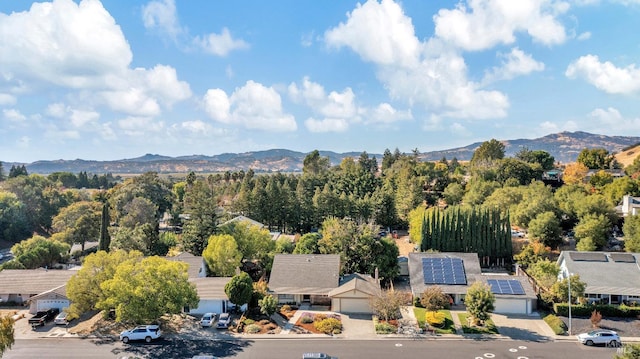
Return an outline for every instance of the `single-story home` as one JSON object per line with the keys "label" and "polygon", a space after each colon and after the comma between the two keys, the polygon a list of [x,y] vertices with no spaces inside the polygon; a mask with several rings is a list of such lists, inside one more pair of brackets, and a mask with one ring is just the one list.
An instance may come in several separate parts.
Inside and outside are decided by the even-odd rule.
{"label": "single-story home", "polygon": [[270,292],[277,297],[279,303],[292,303],[299,304],[304,303],[320,305],[330,305],[329,293],[339,286],[340,274],[340,256],[336,254],[276,254],[273,261],[272,269],[268,284]]}
{"label": "single-story home", "polygon": [[199,278],[190,278],[189,282],[195,285],[200,300],[197,308],[189,308],[188,312],[191,314],[201,315],[209,312],[218,313],[225,313],[234,306],[230,301],[224,290],[225,286],[231,279],[231,277],[201,277]]}
{"label": "single-story home", "polygon": [[336,312],[347,313],[352,313],[373,314],[371,303],[373,299],[381,293],[379,281],[369,275],[354,273],[341,278],[338,287],[330,291],[328,295],[331,299],[331,310]]}
{"label": "single-story home", "polygon": [[7,269],[0,272],[0,301],[5,302],[12,302],[20,304],[30,301],[30,312],[34,313],[40,310],[55,308],[63,309],[69,306],[69,301],[66,295],[65,287],[68,280],[77,272],[73,270],[20,269]]}
{"label": "single-story home", "polygon": [[502,275],[483,275],[477,254],[473,253],[449,252],[436,253],[412,252],[409,256],[409,275],[411,289],[413,297],[419,297],[427,287],[438,285],[444,293],[450,295],[453,305],[462,305],[468,289],[477,281],[489,284],[496,298],[494,312],[508,314],[529,314],[536,308],[537,298],[531,286],[525,277]]}
{"label": "single-story home", "polygon": [[640,197],[636,197],[628,195],[624,195],[621,203],[615,209],[617,214],[624,217],[629,216],[640,215]]}
{"label": "single-story home", "polygon": [[564,279],[570,275],[579,275],[581,281],[586,284],[585,293],[586,299],[591,302],[600,302],[606,304],[621,304],[627,302],[633,302],[640,303],[640,270],[639,265],[640,253],[604,252],[590,252],[562,251],[557,261],[560,269],[559,279]]}

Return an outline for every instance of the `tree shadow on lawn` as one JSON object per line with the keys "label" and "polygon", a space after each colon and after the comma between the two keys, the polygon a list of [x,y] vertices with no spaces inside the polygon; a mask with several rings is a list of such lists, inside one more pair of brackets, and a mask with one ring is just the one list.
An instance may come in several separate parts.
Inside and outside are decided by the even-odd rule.
{"label": "tree shadow on lawn", "polygon": [[172,338],[170,339],[161,339],[150,343],[140,342],[126,344],[121,348],[114,348],[111,352],[117,355],[131,355],[135,357],[169,359],[175,358],[190,357],[197,355],[212,355],[218,357],[232,357],[236,356],[254,342],[250,340],[231,340],[227,341],[219,340],[190,340],[178,338]]}

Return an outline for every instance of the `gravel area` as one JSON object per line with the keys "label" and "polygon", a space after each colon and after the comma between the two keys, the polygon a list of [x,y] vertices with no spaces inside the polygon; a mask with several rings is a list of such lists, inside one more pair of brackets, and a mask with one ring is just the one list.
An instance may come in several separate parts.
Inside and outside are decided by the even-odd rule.
{"label": "gravel area", "polygon": [[[599,327],[602,329],[607,329],[616,331],[621,337],[640,337],[640,320],[633,318],[610,318],[612,319],[603,318]],[[591,323],[590,318],[586,317],[572,317],[572,332],[574,335],[580,333],[587,332],[594,329]],[[568,317],[560,317],[568,327]]]}

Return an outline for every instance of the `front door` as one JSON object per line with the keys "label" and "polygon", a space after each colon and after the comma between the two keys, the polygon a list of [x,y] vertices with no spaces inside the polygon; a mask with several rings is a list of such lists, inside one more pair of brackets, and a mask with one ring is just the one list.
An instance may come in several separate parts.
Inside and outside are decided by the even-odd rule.
{"label": "front door", "polygon": [[306,294],[304,296],[303,294],[302,302],[305,303],[310,303],[311,299],[311,296]]}

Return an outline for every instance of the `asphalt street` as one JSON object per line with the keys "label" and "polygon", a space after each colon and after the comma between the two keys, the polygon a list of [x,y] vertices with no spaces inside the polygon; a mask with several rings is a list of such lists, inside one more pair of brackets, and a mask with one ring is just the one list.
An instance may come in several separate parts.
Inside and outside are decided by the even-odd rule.
{"label": "asphalt street", "polygon": [[220,358],[252,359],[257,358],[300,358],[303,352],[315,351],[324,352],[341,359],[350,358],[381,358],[455,358],[488,359],[495,358],[522,359],[535,358],[592,359],[613,358],[617,349],[602,347],[588,347],[572,342],[533,342],[506,340],[407,340],[385,339],[379,340],[309,339],[272,339],[224,341],[220,340],[184,340],[177,338],[164,339],[150,344],[136,343],[126,345],[114,340],[60,338],[52,339],[19,339],[3,357],[7,359],[46,358],[167,358],[175,359],[191,358],[195,355],[213,355]]}

